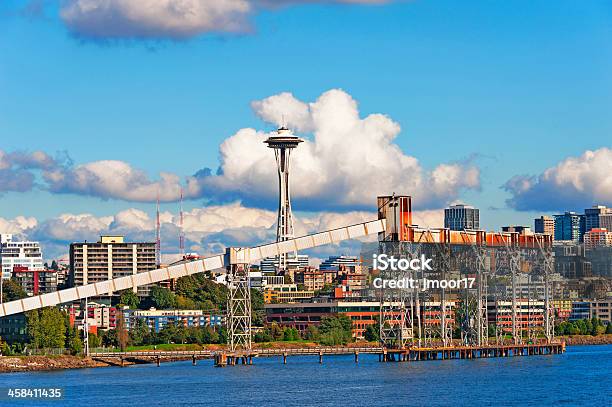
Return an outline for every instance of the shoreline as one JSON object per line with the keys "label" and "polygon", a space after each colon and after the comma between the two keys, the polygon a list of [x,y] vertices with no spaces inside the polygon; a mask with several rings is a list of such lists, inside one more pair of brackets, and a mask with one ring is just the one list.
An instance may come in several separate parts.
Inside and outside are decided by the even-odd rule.
{"label": "shoreline", "polygon": [[[112,363],[96,360],[89,357],[62,355],[57,356],[0,356],[0,373],[35,372],[51,371],[69,369],[77,369],[116,366]],[[565,341],[567,346],[579,346],[612,344],[612,334],[593,336],[566,336],[555,338],[561,341]],[[160,360],[163,363],[186,360],[190,360],[192,358],[173,358]],[[138,362],[126,362],[125,365],[146,364],[156,363],[152,360],[148,361],[143,360]]]}

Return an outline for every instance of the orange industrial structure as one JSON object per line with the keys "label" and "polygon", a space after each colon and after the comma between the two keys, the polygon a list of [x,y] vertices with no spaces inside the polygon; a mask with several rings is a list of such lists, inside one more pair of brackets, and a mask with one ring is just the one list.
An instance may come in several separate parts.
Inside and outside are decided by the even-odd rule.
{"label": "orange industrial structure", "polygon": [[412,205],[410,196],[383,196],[378,198],[378,219],[386,219],[385,231],[381,232],[382,236],[381,241],[398,241],[418,243],[430,243],[460,245],[478,245],[496,247],[551,248],[552,244],[552,236],[547,234],[521,234],[517,232],[495,232],[480,230],[472,230],[456,231],[445,228],[421,228],[412,224]]}

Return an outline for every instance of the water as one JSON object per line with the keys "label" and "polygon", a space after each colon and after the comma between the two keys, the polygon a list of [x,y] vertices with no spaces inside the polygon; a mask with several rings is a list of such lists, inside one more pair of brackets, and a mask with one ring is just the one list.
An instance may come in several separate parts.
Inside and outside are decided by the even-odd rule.
{"label": "water", "polygon": [[44,372],[1,374],[0,388],[17,387],[64,387],[65,399],[43,403],[27,401],[0,401],[1,405],[96,406],[192,406],[196,405],[295,406],[391,406],[395,405],[432,406],[492,405],[549,406],[612,406],[612,345],[593,346],[569,347],[565,355],[467,360],[431,361],[404,363],[379,363],[376,355],[360,354],[360,363],[356,365],[352,356],[326,356],[322,365],[318,364],[318,356],[289,357],[287,365],[282,365],[282,358],[255,359],[253,366],[214,368],[211,360],[201,360],[194,368],[192,361],[149,365]]}

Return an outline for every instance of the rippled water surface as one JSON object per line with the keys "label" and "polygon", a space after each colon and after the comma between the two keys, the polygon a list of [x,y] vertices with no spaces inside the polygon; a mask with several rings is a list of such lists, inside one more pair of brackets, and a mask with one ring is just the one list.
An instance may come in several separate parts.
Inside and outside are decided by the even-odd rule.
{"label": "rippled water surface", "polygon": [[375,355],[360,355],[360,363],[355,365],[353,356],[326,356],[322,365],[318,364],[318,356],[289,357],[285,366],[280,358],[255,359],[253,366],[214,368],[211,360],[200,361],[193,367],[190,361],[153,365],[145,365],[45,372],[0,374],[0,388],[20,387],[62,387],[65,392],[64,400],[51,402],[9,401],[0,399],[0,405],[101,406],[184,406],[205,405],[308,406],[312,405],[333,406],[372,406],[412,405],[455,406],[469,405],[566,406],[586,405],[595,406],[612,406],[612,345],[570,347],[564,355],[468,360],[380,363]]}

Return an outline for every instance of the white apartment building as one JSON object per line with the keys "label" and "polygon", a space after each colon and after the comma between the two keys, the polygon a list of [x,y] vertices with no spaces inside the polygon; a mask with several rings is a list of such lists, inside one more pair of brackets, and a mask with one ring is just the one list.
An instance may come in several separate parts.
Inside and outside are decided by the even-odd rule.
{"label": "white apartment building", "polygon": [[2,279],[10,279],[15,266],[27,267],[30,270],[44,270],[41,248],[39,242],[25,241],[13,241],[13,234],[0,234],[0,240],[1,244],[0,249],[0,259],[2,270]]}

